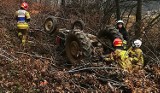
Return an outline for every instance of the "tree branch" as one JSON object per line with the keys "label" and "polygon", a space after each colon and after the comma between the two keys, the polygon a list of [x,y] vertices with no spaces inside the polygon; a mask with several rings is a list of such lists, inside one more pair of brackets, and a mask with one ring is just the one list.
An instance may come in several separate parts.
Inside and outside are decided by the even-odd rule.
{"label": "tree branch", "polygon": [[115,67],[111,67],[105,66],[103,67],[89,67],[77,69],[73,69],[68,71],[70,73],[72,73],[80,71],[86,70],[99,69],[119,69]]}
{"label": "tree branch", "polygon": [[52,61],[52,59],[51,58],[47,58],[42,56],[34,55],[28,53],[20,52],[15,52],[18,54],[22,54],[30,56],[36,58],[46,59]]}

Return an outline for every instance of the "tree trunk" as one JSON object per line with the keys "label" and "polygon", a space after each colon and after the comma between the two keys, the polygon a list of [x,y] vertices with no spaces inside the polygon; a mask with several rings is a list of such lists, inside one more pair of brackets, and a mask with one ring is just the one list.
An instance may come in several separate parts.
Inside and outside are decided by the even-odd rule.
{"label": "tree trunk", "polygon": [[142,12],[142,2],[144,1],[140,0],[137,0],[137,8],[136,15],[136,19],[135,32],[136,38],[139,38],[141,35],[141,26]]}
{"label": "tree trunk", "polygon": [[24,2],[26,0],[20,0],[20,4]]}
{"label": "tree trunk", "polygon": [[39,0],[40,3],[42,3],[42,0]]}
{"label": "tree trunk", "polygon": [[116,6],[116,14],[117,20],[118,20],[122,19],[120,18],[121,14],[120,9],[119,0],[115,0]]}
{"label": "tree trunk", "polygon": [[65,0],[61,0],[61,6],[64,7],[65,5]]}

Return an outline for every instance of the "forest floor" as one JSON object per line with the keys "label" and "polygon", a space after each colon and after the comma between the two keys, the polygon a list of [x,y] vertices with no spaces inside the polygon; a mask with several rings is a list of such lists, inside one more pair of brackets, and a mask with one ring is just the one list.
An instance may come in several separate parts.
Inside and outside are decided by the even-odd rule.
{"label": "forest floor", "polygon": [[[87,92],[100,93],[98,92],[107,93],[121,93],[119,92],[126,93],[160,93],[160,66],[153,64],[147,65],[141,70],[137,71],[133,71],[133,73],[127,73],[119,69],[89,69],[81,71],[75,71],[75,68],[80,69],[78,65],[77,67],[72,66],[66,62],[64,56],[60,55],[55,49],[55,46],[48,42],[41,36],[45,33],[41,33],[38,37],[33,40],[32,44],[27,44],[26,47],[22,47],[19,40],[14,32],[10,31],[5,28],[0,28],[0,57],[0,93],[51,93],[58,92],[62,93],[71,92]],[[107,65],[103,62],[96,62],[93,64],[89,64],[80,68],[94,67],[104,67]],[[42,37],[44,42],[38,42]]]}

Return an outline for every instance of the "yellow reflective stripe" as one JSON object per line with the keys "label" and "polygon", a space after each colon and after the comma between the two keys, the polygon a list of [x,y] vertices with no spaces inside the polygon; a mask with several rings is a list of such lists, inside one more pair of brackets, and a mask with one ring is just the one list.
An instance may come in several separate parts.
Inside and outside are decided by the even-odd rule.
{"label": "yellow reflective stripe", "polygon": [[17,23],[17,28],[20,29],[28,29],[29,27],[30,26],[26,23]]}
{"label": "yellow reflective stripe", "polygon": [[26,12],[26,19],[30,19],[30,16],[29,12]]}
{"label": "yellow reflective stripe", "polygon": [[140,60],[136,57],[134,57],[133,60],[138,61]]}
{"label": "yellow reflective stripe", "polygon": [[25,45],[26,41],[24,37],[22,39],[22,44]]}
{"label": "yellow reflective stripe", "polygon": [[144,66],[144,60],[143,56],[141,56],[141,61],[143,62],[141,62]]}
{"label": "yellow reflective stripe", "polygon": [[27,40],[22,40],[22,43],[25,43],[26,41]]}
{"label": "yellow reflective stripe", "polygon": [[20,32],[19,31],[18,36],[21,36],[23,34]]}
{"label": "yellow reflective stripe", "polygon": [[18,25],[17,28],[20,29],[28,29],[30,27],[26,25]]}

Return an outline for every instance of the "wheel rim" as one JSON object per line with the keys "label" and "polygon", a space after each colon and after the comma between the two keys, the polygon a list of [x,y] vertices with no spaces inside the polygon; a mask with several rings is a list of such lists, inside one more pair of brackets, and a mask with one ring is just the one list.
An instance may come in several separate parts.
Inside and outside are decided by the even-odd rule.
{"label": "wheel rim", "polygon": [[72,41],[70,45],[70,52],[72,56],[72,57],[77,58],[79,57],[79,45],[76,41]]}
{"label": "wheel rim", "polygon": [[51,21],[47,21],[45,24],[46,31],[50,31],[51,30],[53,26],[53,22]]}

